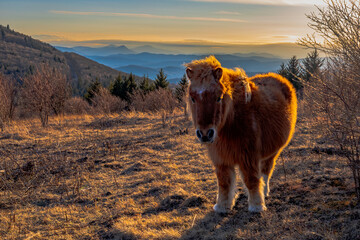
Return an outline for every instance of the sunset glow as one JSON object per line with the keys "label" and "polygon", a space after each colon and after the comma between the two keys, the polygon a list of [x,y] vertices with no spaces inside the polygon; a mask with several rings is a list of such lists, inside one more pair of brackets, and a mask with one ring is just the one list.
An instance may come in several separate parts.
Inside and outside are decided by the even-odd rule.
{"label": "sunset glow", "polygon": [[33,1],[15,0],[2,0],[0,4],[0,24],[4,25],[9,24],[11,28],[45,41],[52,43],[70,45],[78,41],[105,40],[149,41],[165,42],[183,42],[188,39],[223,43],[254,44],[289,42],[295,42],[298,38],[310,33],[305,15],[316,9],[314,4],[321,6],[322,0],[314,1],[303,0],[299,1],[281,0],[272,1],[268,0],[227,0],[223,1],[213,0],[169,0],[147,1],[143,0],[129,1],[115,1],[111,0],[101,1],[51,1],[37,0]]}

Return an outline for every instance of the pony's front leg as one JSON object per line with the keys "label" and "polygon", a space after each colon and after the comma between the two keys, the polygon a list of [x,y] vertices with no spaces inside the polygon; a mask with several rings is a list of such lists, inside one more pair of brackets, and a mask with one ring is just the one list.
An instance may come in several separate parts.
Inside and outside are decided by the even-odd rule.
{"label": "pony's front leg", "polygon": [[225,213],[230,211],[234,204],[234,200],[236,192],[236,177],[235,170],[234,166],[218,165],[216,165],[216,173],[218,181],[218,191],[217,202],[214,206],[214,210],[217,212],[221,213]]}
{"label": "pony's front leg", "polygon": [[248,191],[249,196],[248,201],[249,206],[248,207],[249,211],[254,212],[258,212],[265,211],[266,209],[264,197],[263,186],[264,184],[261,178],[254,173],[256,172],[246,171],[244,175],[244,179],[243,179]]}

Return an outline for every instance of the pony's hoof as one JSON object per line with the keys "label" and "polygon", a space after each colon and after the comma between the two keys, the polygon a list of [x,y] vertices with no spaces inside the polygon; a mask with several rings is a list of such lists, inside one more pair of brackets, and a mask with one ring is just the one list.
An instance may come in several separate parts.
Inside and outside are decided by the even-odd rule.
{"label": "pony's hoof", "polygon": [[231,210],[230,209],[223,206],[218,205],[220,204],[215,204],[213,208],[215,212],[220,213],[227,213]]}
{"label": "pony's hoof", "polygon": [[265,197],[269,197],[270,191],[269,187],[265,186],[264,189],[264,195]]}
{"label": "pony's hoof", "polygon": [[264,197],[269,197],[270,193],[270,191],[266,191],[265,193],[264,191]]}
{"label": "pony's hoof", "polygon": [[250,212],[259,212],[266,211],[267,209],[265,205],[250,205],[248,209]]}

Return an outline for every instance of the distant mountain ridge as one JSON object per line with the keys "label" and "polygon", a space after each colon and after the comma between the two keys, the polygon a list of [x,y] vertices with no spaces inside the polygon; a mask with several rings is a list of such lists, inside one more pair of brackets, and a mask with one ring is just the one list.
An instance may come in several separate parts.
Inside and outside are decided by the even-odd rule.
{"label": "distant mountain ridge", "polygon": [[[114,69],[108,66],[103,65],[76,53],[70,52],[65,53],[48,44],[0,25],[0,71],[4,74],[12,76],[20,82],[25,75],[31,73],[38,64],[45,63],[60,70],[66,74],[70,80],[75,94],[82,95],[89,84],[97,79],[105,86],[109,86],[110,82],[114,80],[120,74],[123,76],[128,76],[128,74]],[[142,78],[136,77],[135,79],[138,81]],[[125,48],[117,48],[125,50]]]}
{"label": "distant mountain ridge", "polygon": [[[176,83],[183,75],[185,71],[183,64],[196,59],[201,59],[209,55],[207,55],[161,54],[141,53],[139,54],[120,54],[105,56],[88,56],[93,60],[121,71],[130,72],[140,76],[146,75],[153,80],[161,67],[172,83]],[[229,68],[233,68],[237,67],[242,68],[250,75],[257,73],[276,72],[284,61],[288,61],[285,59],[270,56],[269,54],[268,57],[256,56],[249,56],[246,54],[215,54],[215,57],[221,62],[222,66]]]}
{"label": "distant mountain ridge", "polygon": [[144,46],[140,46],[130,49],[138,53],[143,53],[143,52],[159,54],[160,53],[165,53],[165,52],[170,54],[174,52],[166,50],[163,49],[157,48],[156,48],[150,45],[142,45]]}
{"label": "distant mountain ridge", "polygon": [[81,46],[71,47],[73,48],[66,47],[56,46],[57,49],[64,52],[74,52],[81,55],[86,56],[104,56],[116,54],[131,54],[136,53],[135,51],[131,50],[125,46],[123,45],[119,46],[111,45],[107,45],[109,46],[99,47],[91,47]]}
{"label": "distant mountain ridge", "polygon": [[[88,55],[87,57],[95,61],[120,71],[133,73],[139,76],[147,76],[151,79],[155,79],[160,69],[162,68],[171,83],[177,83],[183,75],[185,71],[183,64],[196,59],[201,59],[209,55],[195,54],[175,54],[153,53],[145,52],[128,54],[124,52],[115,54],[108,55],[111,51],[102,51],[102,49],[113,49],[115,53],[118,47],[109,44],[108,48],[104,47],[91,49],[90,47],[86,47],[88,53],[97,53],[94,55]],[[215,54],[215,55],[224,67],[231,68],[239,67],[244,69],[250,75],[257,73],[276,72],[282,63],[288,60],[280,58],[268,53],[254,53]],[[137,48],[133,48],[132,50],[142,51],[143,50],[152,50],[156,49],[149,45],[148,45]],[[76,51],[82,47],[76,47],[68,49],[58,47],[58,49],[62,49],[68,51]],[[119,46],[127,49],[126,46]],[[161,51],[161,49],[156,50]]]}

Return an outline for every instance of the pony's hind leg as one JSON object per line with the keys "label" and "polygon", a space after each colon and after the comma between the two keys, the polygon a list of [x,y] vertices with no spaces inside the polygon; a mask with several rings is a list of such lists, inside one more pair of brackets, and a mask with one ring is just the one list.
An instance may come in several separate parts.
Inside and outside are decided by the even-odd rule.
{"label": "pony's hind leg", "polygon": [[264,189],[264,194],[266,197],[269,196],[270,191],[269,182],[273,172],[275,166],[276,160],[278,157],[281,151],[279,151],[279,152],[275,154],[268,158],[264,159],[261,163],[261,173],[265,184]]}
{"label": "pony's hind leg", "polygon": [[234,204],[234,199],[236,192],[236,179],[235,170],[234,166],[218,165],[214,167],[216,167],[216,173],[218,181],[218,191],[217,202],[214,208],[215,211],[221,213],[225,213],[231,210],[231,209]]}

